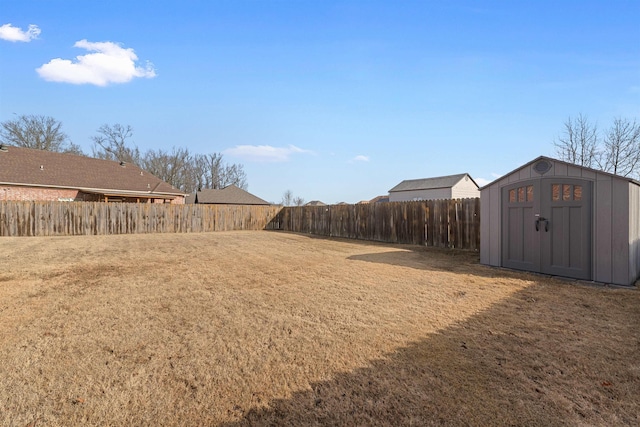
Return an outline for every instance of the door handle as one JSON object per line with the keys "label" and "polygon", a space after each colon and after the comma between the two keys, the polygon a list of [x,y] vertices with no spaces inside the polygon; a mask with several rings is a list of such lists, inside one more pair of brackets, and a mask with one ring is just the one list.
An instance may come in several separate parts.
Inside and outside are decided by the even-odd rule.
{"label": "door handle", "polygon": [[540,223],[543,222],[545,223],[545,232],[548,232],[549,230],[549,220],[543,217],[539,217],[541,218],[536,219],[535,224],[536,231],[539,231],[540,229]]}

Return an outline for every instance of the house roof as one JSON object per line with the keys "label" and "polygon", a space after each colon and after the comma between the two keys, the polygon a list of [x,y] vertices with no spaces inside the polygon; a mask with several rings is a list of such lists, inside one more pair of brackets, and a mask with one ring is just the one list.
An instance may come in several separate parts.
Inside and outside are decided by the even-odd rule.
{"label": "house roof", "polygon": [[389,196],[387,195],[381,195],[369,200],[369,203],[380,203],[389,202]]}
{"label": "house roof", "polygon": [[422,190],[444,188],[450,188],[466,177],[468,177],[477,186],[475,182],[468,173],[437,177],[411,180],[405,180],[388,191],[391,192]]}
{"label": "house roof", "polygon": [[632,178],[626,177],[595,169],[552,158],[545,156],[540,156],[505,174],[491,182],[483,186],[480,190],[487,188],[493,185],[497,182],[514,173],[528,167],[533,164],[541,160],[545,160],[570,166],[576,167],[596,173],[602,174],[613,177],[619,179],[625,180],[640,186],[640,182]]}
{"label": "house roof", "polygon": [[312,201],[311,201],[305,204],[304,206],[326,206],[326,204],[320,201],[316,200]]}
{"label": "house roof", "polygon": [[247,205],[269,205],[270,203],[234,185],[231,185],[222,189],[207,189],[196,192],[195,203],[206,204],[224,204]]}
{"label": "house roof", "polygon": [[76,189],[89,193],[135,197],[159,197],[171,198],[185,194],[151,174],[130,163],[120,163],[116,161],[104,160],[71,154],[9,146],[4,146],[5,150],[0,150],[0,184],[39,187]]}

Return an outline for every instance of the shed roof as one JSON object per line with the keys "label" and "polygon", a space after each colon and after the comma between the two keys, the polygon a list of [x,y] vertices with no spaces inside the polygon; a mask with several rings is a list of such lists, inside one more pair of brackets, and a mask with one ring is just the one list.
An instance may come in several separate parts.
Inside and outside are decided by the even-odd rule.
{"label": "shed roof", "polygon": [[477,186],[475,182],[468,173],[437,177],[411,180],[405,180],[388,191],[391,192],[434,189],[443,188],[450,188],[466,177],[468,177]]}
{"label": "shed roof", "polygon": [[0,184],[40,187],[76,189],[91,193],[124,195],[129,196],[164,197],[168,198],[185,195],[167,183],[133,164],[92,158],[78,155],[18,147],[4,146],[0,153]]}
{"label": "shed roof", "polygon": [[222,189],[207,189],[196,192],[195,203],[206,204],[224,204],[247,205],[269,205],[270,203],[234,185],[230,185]]}
{"label": "shed roof", "polygon": [[613,177],[619,179],[625,180],[640,186],[640,182],[632,178],[618,175],[607,172],[600,170],[587,167],[560,160],[546,156],[540,156],[523,165],[503,175],[479,189],[482,190],[489,187],[500,181],[506,177],[526,168],[535,163],[541,160],[545,160],[566,165],[580,168],[586,170],[591,171],[595,173],[602,174]]}

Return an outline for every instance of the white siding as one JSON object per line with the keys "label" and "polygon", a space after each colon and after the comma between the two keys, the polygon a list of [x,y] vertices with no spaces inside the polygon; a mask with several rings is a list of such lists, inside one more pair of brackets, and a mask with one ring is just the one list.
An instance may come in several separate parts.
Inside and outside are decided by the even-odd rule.
{"label": "white siding", "polygon": [[453,186],[451,193],[451,198],[455,199],[470,198],[475,198],[480,197],[480,192],[475,183],[469,178],[465,176],[465,177]]}

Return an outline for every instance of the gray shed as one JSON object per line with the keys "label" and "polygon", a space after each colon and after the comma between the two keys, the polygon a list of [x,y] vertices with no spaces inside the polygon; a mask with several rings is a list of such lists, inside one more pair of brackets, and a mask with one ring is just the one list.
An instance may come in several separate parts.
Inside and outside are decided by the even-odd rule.
{"label": "gray shed", "polygon": [[640,276],[640,182],[627,178],[541,156],[481,188],[481,240],[480,259],[482,264],[511,268],[567,277],[621,285],[632,285]]}

